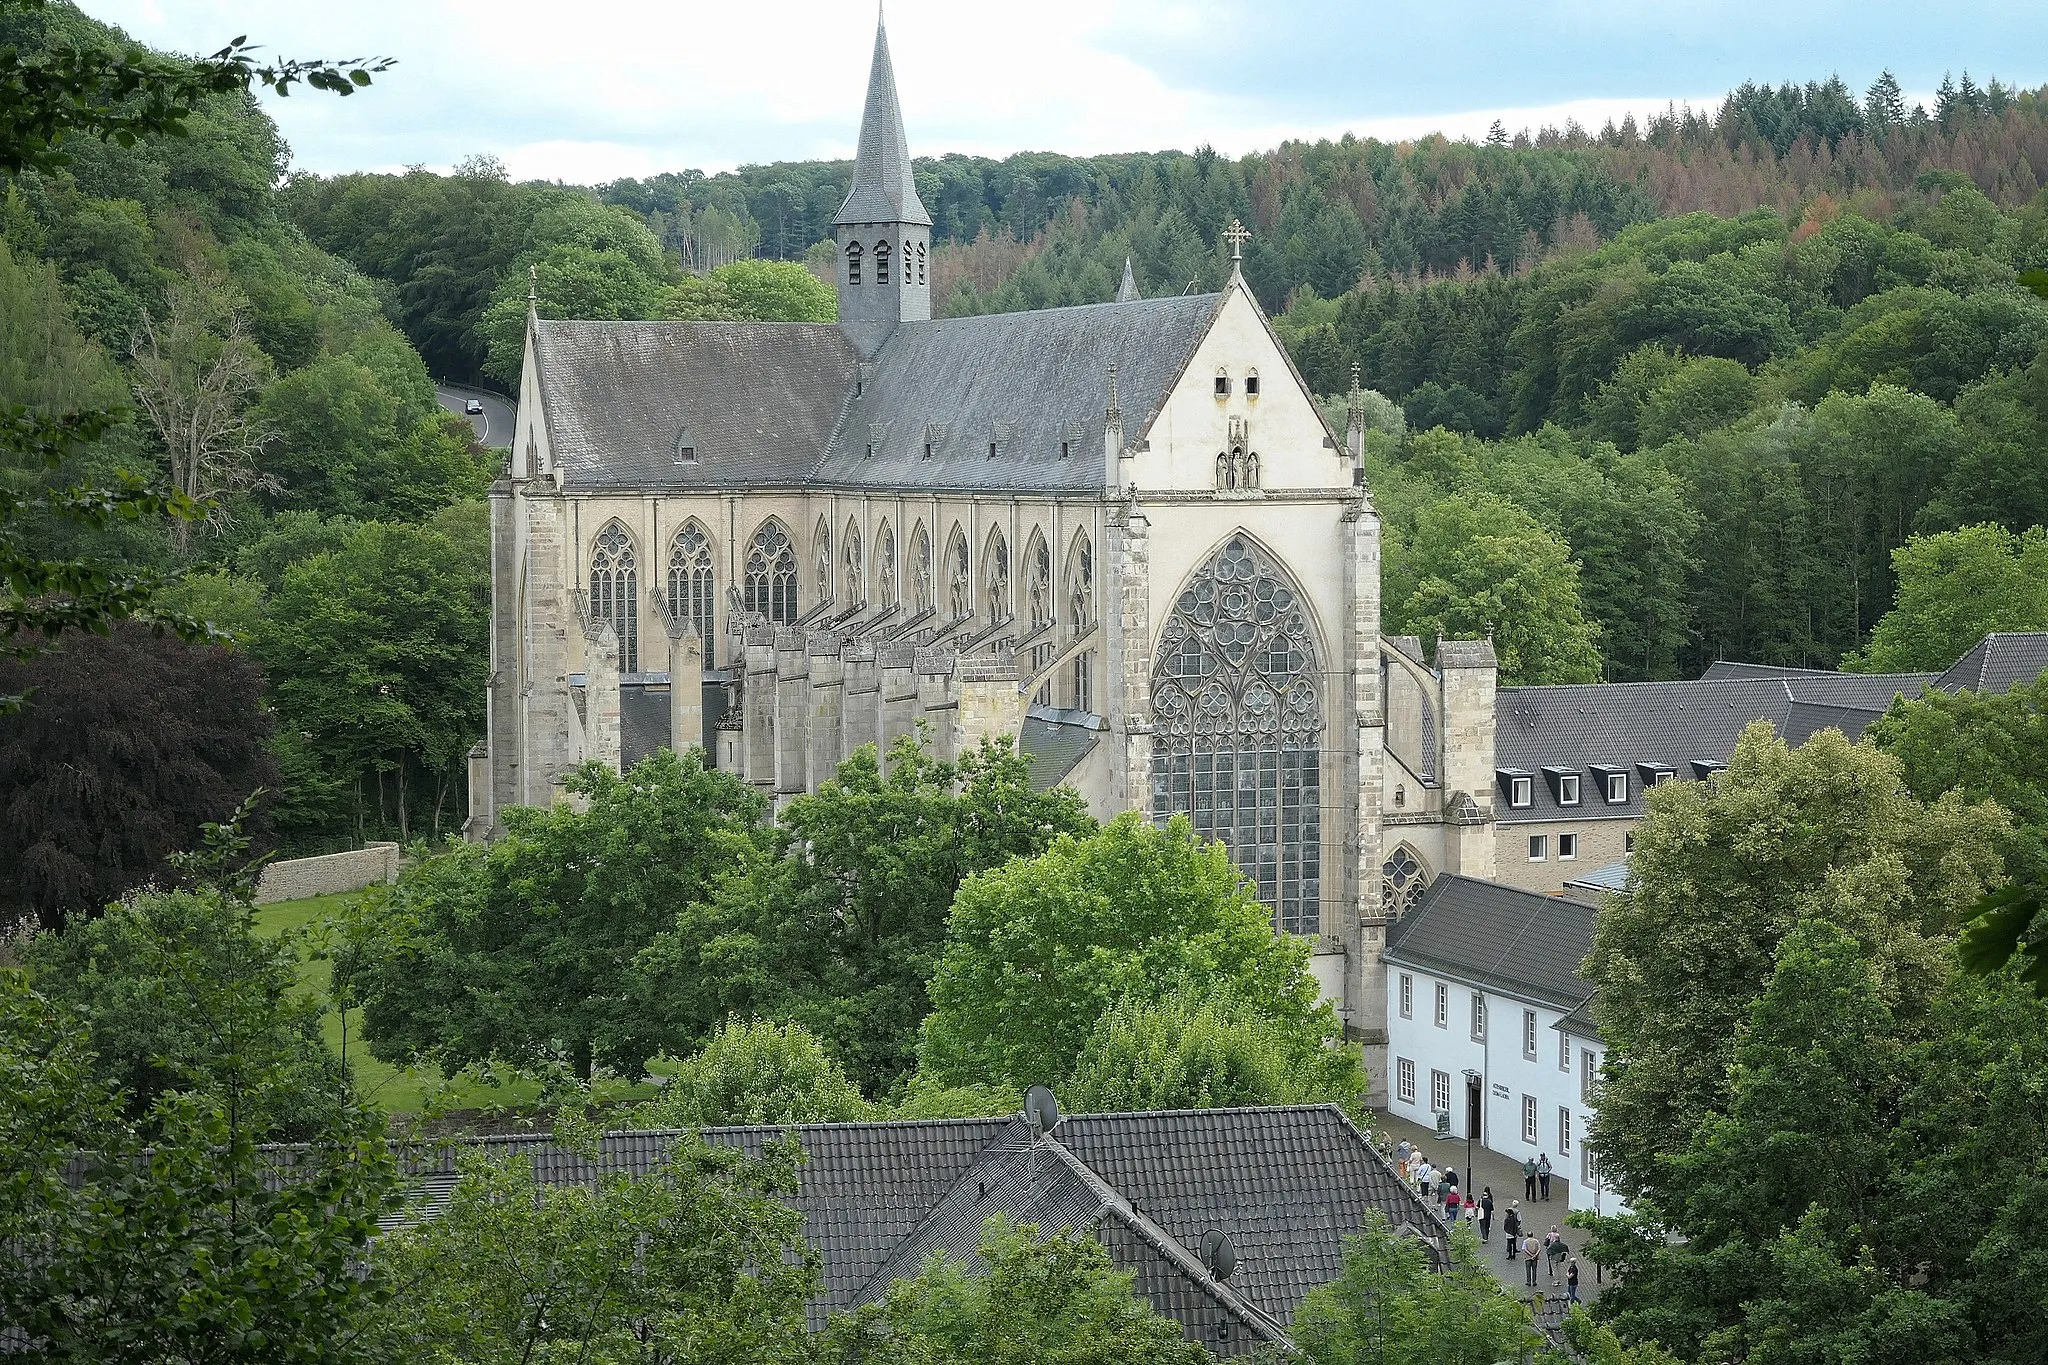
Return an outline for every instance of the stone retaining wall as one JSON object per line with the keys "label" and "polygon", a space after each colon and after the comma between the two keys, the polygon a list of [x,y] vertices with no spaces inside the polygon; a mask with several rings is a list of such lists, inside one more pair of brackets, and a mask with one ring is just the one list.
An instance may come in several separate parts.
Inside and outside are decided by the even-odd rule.
{"label": "stone retaining wall", "polygon": [[262,868],[256,898],[258,904],[351,892],[374,884],[394,882],[399,866],[399,845],[392,842],[371,842],[363,848],[340,853],[271,863]]}

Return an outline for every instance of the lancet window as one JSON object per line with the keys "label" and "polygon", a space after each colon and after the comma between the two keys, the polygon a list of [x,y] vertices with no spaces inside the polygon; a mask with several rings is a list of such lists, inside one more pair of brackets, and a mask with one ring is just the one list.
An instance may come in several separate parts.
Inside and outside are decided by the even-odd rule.
{"label": "lancet window", "polygon": [[921,613],[932,611],[936,606],[935,581],[930,537],[923,524],[919,523],[914,529],[910,550],[910,572],[914,595],[914,612]]}
{"label": "lancet window", "polygon": [[746,562],[745,601],[748,614],[774,625],[791,625],[797,618],[797,560],[788,536],[779,523],[771,521],[763,525],[751,542]]}
{"label": "lancet window", "polygon": [[815,602],[824,602],[832,599],[832,555],[829,527],[821,517],[814,532],[814,550]]}
{"label": "lancet window", "polygon": [[866,602],[866,576],[862,542],[858,529],[850,522],[843,538],[842,556],[847,605],[851,607],[864,606]]}
{"label": "lancet window", "polygon": [[1316,650],[1305,608],[1289,578],[1248,536],[1235,534],[1183,587],[1163,631],[1152,680],[1154,721],[1153,817],[1160,822],[1185,813],[1200,836],[1223,840],[1240,871],[1253,883],[1283,932],[1311,935],[1319,930],[1321,893],[1320,744],[1323,723]]}
{"label": "lancet window", "polygon": [[[1051,664],[1055,648],[1052,629],[1055,621],[1054,600],[1049,549],[1042,536],[1034,533],[1026,554],[1026,597],[1032,634],[1036,641],[1031,648],[1030,665],[1032,677],[1043,673]],[[1051,679],[1046,679],[1034,699],[1040,705],[1050,705],[1052,701]]]}
{"label": "lancet window", "polygon": [[692,521],[679,531],[672,543],[668,566],[667,606],[673,617],[689,621],[701,642],[703,664],[708,667],[715,665],[713,627],[716,599],[713,560],[709,536],[701,525]]}
{"label": "lancet window", "polygon": [[984,576],[988,619],[992,624],[1010,619],[1014,614],[1010,599],[1010,566],[1006,540],[999,529],[991,532],[985,557]]}
{"label": "lancet window", "polygon": [[948,605],[951,618],[957,620],[973,615],[973,605],[971,597],[969,551],[965,536],[956,528],[949,550],[947,567],[949,599]]}
{"label": "lancet window", "polygon": [[[1092,545],[1085,532],[1077,532],[1069,557],[1066,580],[1068,624],[1074,638],[1084,634],[1094,623],[1094,583]],[[1092,712],[1092,662],[1095,651],[1087,650],[1077,655],[1071,663],[1070,703],[1075,710]]]}
{"label": "lancet window", "polygon": [[593,621],[609,621],[617,638],[621,672],[636,674],[639,670],[637,627],[637,571],[633,543],[621,523],[612,520],[598,533],[591,557],[589,614]]}

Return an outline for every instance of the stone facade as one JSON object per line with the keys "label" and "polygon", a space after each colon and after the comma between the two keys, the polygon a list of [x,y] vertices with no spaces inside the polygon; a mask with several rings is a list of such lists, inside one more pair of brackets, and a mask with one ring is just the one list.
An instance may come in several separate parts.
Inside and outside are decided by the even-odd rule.
{"label": "stone facade", "polygon": [[395,882],[401,857],[398,843],[373,841],[360,850],[268,863],[261,870],[255,899],[258,904],[349,893],[374,885]]}

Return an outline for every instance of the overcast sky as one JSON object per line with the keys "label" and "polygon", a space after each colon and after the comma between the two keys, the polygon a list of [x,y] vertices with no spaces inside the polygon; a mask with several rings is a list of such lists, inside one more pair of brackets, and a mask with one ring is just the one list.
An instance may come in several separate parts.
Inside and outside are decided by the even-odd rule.
{"label": "overcast sky", "polygon": [[[913,153],[1107,152],[1213,145],[1231,155],[1271,146],[1287,136],[1481,134],[1496,116],[1512,130],[1575,117],[1589,125],[1674,102],[1712,105],[1735,82],[1842,76],[1860,91],[1886,66],[1923,99],[1949,70],[2033,86],[2048,82],[2048,29],[2039,0],[1181,0],[889,0],[890,37]],[[349,100],[308,93],[269,102],[301,168],[324,172],[424,164],[439,170],[474,152],[498,155],[515,175],[589,183],[668,170],[852,154],[875,17],[862,0],[80,0],[86,11],[159,48],[212,52],[240,33],[289,56],[396,56],[400,65]]]}

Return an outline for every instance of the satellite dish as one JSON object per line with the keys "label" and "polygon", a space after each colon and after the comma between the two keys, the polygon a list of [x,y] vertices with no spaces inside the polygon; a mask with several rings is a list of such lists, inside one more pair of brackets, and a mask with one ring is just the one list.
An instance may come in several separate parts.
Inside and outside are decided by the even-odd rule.
{"label": "satellite dish", "polygon": [[1033,1085],[1024,1096],[1024,1115],[1036,1134],[1041,1135],[1051,1132],[1060,1121],[1060,1111],[1056,1100],[1050,1089],[1043,1085]]}
{"label": "satellite dish", "polygon": [[1234,1272],[1236,1264],[1234,1247],[1228,1234],[1219,1229],[1211,1228],[1202,1233],[1199,1244],[1199,1255],[1204,1265],[1218,1280],[1227,1281]]}

